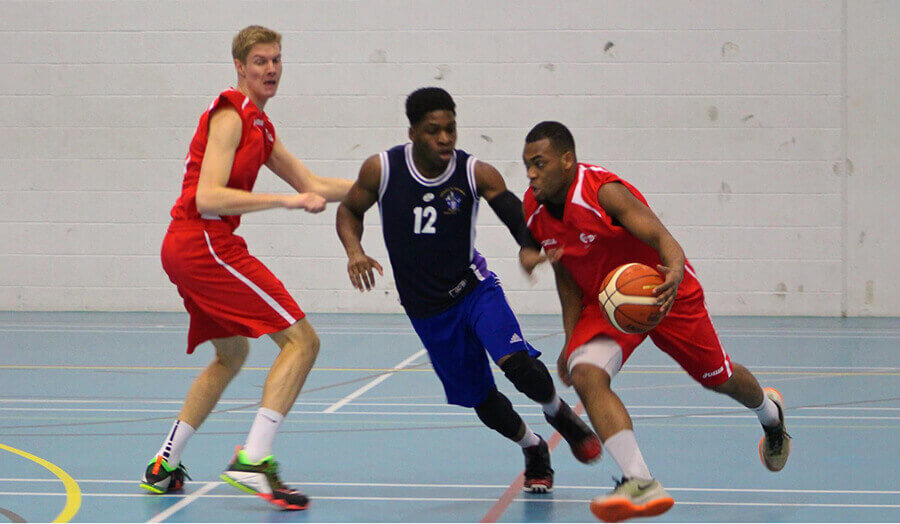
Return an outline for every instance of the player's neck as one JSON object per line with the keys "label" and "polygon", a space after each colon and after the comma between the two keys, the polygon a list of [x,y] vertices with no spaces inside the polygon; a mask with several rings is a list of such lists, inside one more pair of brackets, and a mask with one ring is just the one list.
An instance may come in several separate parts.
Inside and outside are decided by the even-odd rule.
{"label": "player's neck", "polygon": [[260,111],[263,111],[268,98],[260,98],[256,96],[248,89],[243,85],[239,83],[237,90],[252,100],[253,102]]}
{"label": "player's neck", "polygon": [[414,165],[417,171],[424,177],[428,179],[432,179],[437,178],[443,174],[446,169],[446,166],[441,167],[431,165],[421,158],[417,152],[415,147],[413,147],[412,156]]}

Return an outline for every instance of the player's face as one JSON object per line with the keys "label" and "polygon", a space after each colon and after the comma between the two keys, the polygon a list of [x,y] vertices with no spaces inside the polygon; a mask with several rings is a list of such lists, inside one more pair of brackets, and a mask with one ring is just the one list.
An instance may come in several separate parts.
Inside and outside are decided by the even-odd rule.
{"label": "player's face", "polygon": [[245,62],[234,60],[238,73],[239,79],[250,92],[252,98],[259,101],[264,101],[274,96],[276,93],[282,72],[281,49],[278,43],[267,43],[263,44],[257,44],[252,47]]}
{"label": "player's face", "polygon": [[523,160],[526,167],[526,171],[534,197],[540,203],[546,203],[551,202],[560,203],[564,201],[568,187],[565,172],[571,168],[575,157],[570,151],[560,155],[553,146],[548,137],[534,142],[526,143],[523,152]]}
{"label": "player's face", "polygon": [[448,110],[435,110],[426,114],[423,119],[409,130],[409,137],[413,144],[416,156],[427,164],[427,168],[443,171],[449,163],[455,147],[457,136],[455,117],[454,113]]}

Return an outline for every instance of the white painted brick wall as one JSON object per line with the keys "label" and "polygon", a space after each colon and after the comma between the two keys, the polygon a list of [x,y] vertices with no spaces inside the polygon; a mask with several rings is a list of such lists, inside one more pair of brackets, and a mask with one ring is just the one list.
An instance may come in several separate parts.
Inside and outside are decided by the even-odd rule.
{"label": "white painted brick wall", "polygon": [[[266,107],[283,141],[317,173],[353,179],[366,156],[406,140],[403,97],[421,85],[439,85],[451,91],[458,103],[459,146],[496,165],[519,195],[527,187],[520,158],[524,133],[540,119],[562,120],[574,131],[581,160],[602,164],[636,184],[680,241],[699,272],[713,313],[752,315],[900,315],[899,288],[882,276],[900,253],[883,225],[897,222],[897,50],[881,48],[897,24],[900,3],[828,0],[733,0],[477,1],[401,0],[223,1],[0,0],[0,310],[178,310],[181,302],[158,263],[159,246],[182,179],[182,160],[200,114],[214,95],[235,82],[228,49],[234,32],[248,23],[268,24],[284,33],[285,72],[280,92]],[[348,288],[343,251],[334,232],[334,207],[319,216],[279,211],[245,215],[240,233],[309,311],[400,312],[390,270],[373,293],[363,295]],[[554,313],[557,301],[550,272],[544,267],[532,283],[517,270],[514,243],[485,204],[479,222],[478,243],[504,282],[510,300],[520,313]],[[364,246],[387,266],[376,209],[367,216]],[[287,186],[264,169],[256,186],[259,191],[285,191]],[[844,157],[854,162],[853,174],[845,174]]]}

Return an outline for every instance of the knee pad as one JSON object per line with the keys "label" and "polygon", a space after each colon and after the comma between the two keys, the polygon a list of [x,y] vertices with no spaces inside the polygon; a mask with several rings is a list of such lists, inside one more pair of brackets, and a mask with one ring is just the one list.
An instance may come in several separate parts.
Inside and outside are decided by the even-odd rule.
{"label": "knee pad", "polygon": [[495,430],[508,439],[515,439],[522,427],[523,422],[520,416],[515,412],[509,399],[495,388],[493,388],[484,401],[474,408],[480,420],[488,427]]}
{"label": "knee pad", "polygon": [[545,365],[538,359],[530,355],[525,351],[520,351],[513,354],[500,366],[506,376],[515,387],[533,401],[540,403],[548,403],[554,398],[555,392],[553,381]]}

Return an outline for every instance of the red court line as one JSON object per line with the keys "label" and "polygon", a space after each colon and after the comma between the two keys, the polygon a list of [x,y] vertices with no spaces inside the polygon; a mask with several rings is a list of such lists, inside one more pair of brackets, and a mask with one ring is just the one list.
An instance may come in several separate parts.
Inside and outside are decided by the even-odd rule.
{"label": "red court line", "polygon": [[[518,494],[520,494],[524,485],[524,469],[516,478],[480,521],[482,523],[495,523],[505,511]],[[555,432],[547,442],[549,450],[552,452],[562,439],[560,432]],[[579,401],[574,408],[574,412],[580,416],[584,410],[583,404]]]}

